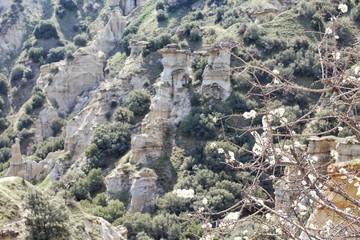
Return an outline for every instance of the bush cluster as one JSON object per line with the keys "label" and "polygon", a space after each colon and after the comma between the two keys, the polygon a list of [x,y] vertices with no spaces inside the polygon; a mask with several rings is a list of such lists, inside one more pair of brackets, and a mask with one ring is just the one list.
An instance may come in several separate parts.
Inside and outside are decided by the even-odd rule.
{"label": "bush cluster", "polygon": [[100,190],[104,187],[104,177],[100,168],[94,168],[89,171],[88,175],[78,180],[70,189],[70,191],[75,198],[79,201],[80,200],[89,199],[91,198],[90,194]]}
{"label": "bush cluster", "polygon": [[95,132],[92,138],[91,143],[86,149],[85,153],[87,160],[87,170],[98,167],[105,167],[107,163],[106,158],[110,156],[115,158],[125,153],[129,149],[130,145],[131,136],[130,131],[130,126],[125,123],[117,122],[113,123],[99,127]]}
{"label": "bush cluster", "polygon": [[36,148],[34,155],[41,159],[45,159],[47,155],[51,152],[53,152],[59,150],[64,149],[64,138],[63,136],[59,136],[59,137],[49,139],[38,146]]}
{"label": "bush cluster", "polygon": [[57,62],[65,59],[66,48],[64,47],[58,47],[50,49],[48,54],[47,55],[47,61],[48,63]]}
{"label": "bush cluster", "polygon": [[127,106],[129,110],[133,112],[135,116],[142,116],[146,114],[149,110],[150,104],[150,95],[146,90],[142,89],[137,89],[129,93],[129,95],[127,101]]}
{"label": "bush cluster", "polygon": [[87,38],[86,35],[83,34],[79,34],[74,37],[74,41],[75,45],[81,47],[86,46],[87,42]]}
{"label": "bush cluster", "polygon": [[198,25],[192,23],[190,24],[185,24],[185,25],[180,27],[177,31],[177,37],[180,39],[178,40],[188,39],[188,40],[193,42],[197,42],[202,40],[202,32]]}
{"label": "bush cluster", "polygon": [[35,27],[34,34],[37,40],[38,39],[45,39],[54,38],[58,38],[57,30],[53,23],[50,21],[42,21]]}

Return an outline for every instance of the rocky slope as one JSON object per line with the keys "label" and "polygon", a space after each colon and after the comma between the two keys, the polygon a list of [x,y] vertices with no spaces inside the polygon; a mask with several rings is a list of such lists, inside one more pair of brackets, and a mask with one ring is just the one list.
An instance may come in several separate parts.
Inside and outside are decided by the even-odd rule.
{"label": "rocky slope", "polygon": [[[258,92],[251,96],[254,85],[249,84],[251,79],[267,86],[274,81],[274,72],[302,84],[318,80],[317,51],[315,43],[320,39],[308,28],[331,23],[312,17],[335,6],[332,2],[322,8],[320,2],[314,9],[308,1],[298,5],[296,1],[244,1],[239,0],[217,1],[171,1],[127,0],[91,1],[53,0],[51,12],[48,1],[43,0],[1,1],[0,52],[4,85],[9,89],[0,91],[0,119],[6,119],[0,127],[1,172],[0,189],[3,193],[1,201],[9,204],[0,211],[0,239],[23,239],[26,234],[24,219],[26,215],[22,198],[31,188],[44,188],[45,193],[53,198],[74,201],[65,207],[71,212],[69,227],[72,239],[122,239],[126,234],[125,225],[129,231],[129,239],[142,239],[150,236],[154,239],[194,239],[211,232],[210,228],[219,226],[222,218],[227,220],[233,216],[215,215],[208,218],[210,226],[201,224],[204,207],[201,199],[206,199],[205,209],[215,212],[225,211],[245,197],[248,185],[255,178],[254,174],[231,167],[236,157],[243,164],[249,161],[254,140],[240,128],[250,126],[243,113],[255,109],[262,114],[270,109],[263,108]],[[267,172],[258,191],[260,197],[264,190],[275,196],[275,209],[291,204],[292,200],[299,197],[289,192],[298,169],[290,163],[284,163],[286,170],[280,164],[276,166],[277,181],[271,182]],[[344,162],[358,157],[358,144],[351,145],[324,139],[311,139],[308,147],[301,148],[311,157],[318,157],[322,175],[327,173],[326,168],[332,161],[331,151],[336,151]],[[312,106],[312,98],[291,93],[273,97],[271,109],[284,105],[292,111],[292,115],[300,115]],[[272,70],[264,74],[243,68],[245,62],[260,63]],[[339,42],[339,47],[349,47],[357,36]],[[44,26],[57,32],[48,38],[46,31],[36,34]],[[319,208],[310,218],[309,224],[322,214]],[[20,184],[20,179],[12,176],[17,176],[33,183]],[[16,194],[9,197],[9,188],[16,188]],[[188,217],[193,212],[199,212],[197,218]],[[5,209],[16,209],[9,216]],[[255,116],[251,123],[261,123]],[[307,131],[302,124],[297,131]],[[256,212],[250,207],[245,214]],[[357,28],[356,23],[351,23],[350,28]],[[183,197],[179,194],[187,191],[188,195]],[[229,236],[231,231],[218,236]]]}

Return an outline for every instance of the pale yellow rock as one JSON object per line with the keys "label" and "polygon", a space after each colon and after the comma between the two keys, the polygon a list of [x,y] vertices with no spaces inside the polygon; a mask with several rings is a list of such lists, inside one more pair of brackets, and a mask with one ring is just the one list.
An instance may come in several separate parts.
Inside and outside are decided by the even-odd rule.
{"label": "pale yellow rock", "polygon": [[136,212],[140,212],[144,210],[149,207],[155,205],[157,185],[156,187],[157,176],[154,171],[148,168],[142,168],[139,172],[135,173],[132,179],[132,183],[130,191],[132,197],[129,209],[129,213]]}
{"label": "pale yellow rock", "polygon": [[215,98],[224,100],[229,97],[232,90],[230,80],[230,73],[231,75],[230,66],[230,47],[228,43],[222,43],[217,47],[212,48],[207,51],[208,61],[203,73],[202,90],[203,94],[211,96]]}

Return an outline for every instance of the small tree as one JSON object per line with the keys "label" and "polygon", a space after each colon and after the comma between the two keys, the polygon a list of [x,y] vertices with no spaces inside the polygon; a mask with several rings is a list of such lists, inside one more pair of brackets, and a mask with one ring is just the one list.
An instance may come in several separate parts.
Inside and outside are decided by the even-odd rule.
{"label": "small tree", "polygon": [[42,21],[35,27],[34,34],[37,39],[48,39],[54,37],[54,38],[58,38],[58,36],[56,28],[52,22],[50,21]]}
{"label": "small tree", "polygon": [[128,101],[128,109],[134,113],[136,115],[144,115],[149,110],[150,104],[150,94],[143,89],[138,89],[133,91],[129,94]]}
{"label": "small tree", "polygon": [[29,215],[26,218],[26,225],[29,232],[27,239],[36,240],[61,239],[68,239],[69,235],[64,223],[68,220],[68,216],[66,212],[55,206],[51,204],[47,198],[42,195],[39,191],[34,190],[30,192],[27,198],[26,204],[25,208],[29,211]]}

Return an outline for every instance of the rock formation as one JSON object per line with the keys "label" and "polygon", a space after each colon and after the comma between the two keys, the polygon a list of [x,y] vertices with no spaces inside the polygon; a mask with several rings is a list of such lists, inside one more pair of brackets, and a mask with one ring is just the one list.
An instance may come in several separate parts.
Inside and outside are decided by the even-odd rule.
{"label": "rock formation", "polygon": [[[158,162],[162,154],[164,154],[167,137],[167,132],[171,124],[179,122],[185,116],[190,112],[190,102],[186,86],[189,80],[190,52],[178,49],[171,45],[166,48],[159,51],[163,56],[162,62],[164,69],[160,80],[156,85],[156,94],[152,101],[150,108],[150,112],[147,114],[142,122],[141,134],[136,135],[132,138],[131,145],[130,164],[143,164],[147,166]],[[148,209],[154,204],[156,196],[159,191],[157,184],[157,176],[155,172],[148,168],[142,168],[141,170],[129,176],[131,180],[126,180],[126,177],[122,171],[115,171],[107,180],[108,193],[114,195],[128,188],[127,183],[131,181],[131,186],[130,190],[131,196],[131,203],[129,209],[130,212],[143,211]],[[119,186],[120,188],[114,187]]]}
{"label": "rock formation", "polygon": [[[309,143],[307,148],[308,158],[313,159],[312,164],[314,169],[310,169],[308,166],[304,169],[297,164],[293,164],[289,163],[285,168],[284,175],[281,179],[276,182],[274,186],[275,190],[275,202],[276,208],[285,212],[291,217],[293,217],[292,209],[291,205],[296,201],[300,201],[305,206],[309,206],[309,199],[303,197],[300,199],[300,194],[304,192],[304,186],[301,181],[306,177],[310,178],[315,177],[314,171],[316,170],[317,182],[321,183],[325,186],[321,190],[323,195],[329,199],[329,201],[343,211],[347,208],[353,209],[352,214],[359,215],[360,213],[356,207],[346,198],[330,189],[326,186],[340,187],[350,198],[358,199],[357,193],[358,189],[357,187],[359,174],[360,161],[356,159],[360,156],[360,145],[358,141],[353,138],[340,138],[328,136],[326,137],[313,137],[309,139]],[[339,224],[342,221],[336,212],[323,206],[317,206],[307,222],[307,227],[313,228],[315,232],[314,225],[318,229],[322,230],[330,219],[334,226]],[[308,239],[307,235],[303,233],[300,239]],[[323,176],[330,176],[330,178],[326,178]],[[307,173],[305,176],[300,173]]]}
{"label": "rock formation", "polygon": [[24,38],[27,32],[26,22],[31,20],[40,19],[43,11],[42,1],[32,0],[23,0],[21,4],[22,7],[17,7],[15,11],[9,9],[12,1],[0,1],[0,7],[4,7],[4,11],[6,10],[11,11],[11,14],[6,17],[9,18],[5,21],[2,17],[2,24],[0,27],[0,56],[2,56],[0,62],[4,61],[8,59],[22,47]]}
{"label": "rock formation", "polygon": [[[359,232],[360,228],[358,224],[352,224],[353,220],[349,219],[348,223],[342,215],[343,213],[348,214],[356,218],[360,215],[360,211],[357,204],[354,203],[354,200],[358,202],[360,189],[359,185],[360,183],[360,159],[344,162],[339,162],[332,164],[328,167],[328,175],[331,177],[327,181],[322,193],[338,210],[344,213],[334,211],[335,210],[322,206],[318,206],[310,216],[306,224],[307,228],[311,229],[310,232],[320,235],[324,234],[324,236],[329,235],[334,232],[346,231],[349,236],[354,236]],[[308,235],[303,232],[300,237],[300,239],[305,240],[309,239]],[[336,192],[336,188],[341,188],[346,194],[340,194]],[[358,146],[355,148],[360,149],[360,145],[353,145],[353,147]],[[333,186],[335,190],[333,190],[326,186]],[[344,238],[332,238],[331,239],[339,240]]]}
{"label": "rock formation", "polygon": [[157,83],[156,87],[157,91],[156,95],[152,100],[150,111],[145,117],[142,123],[142,129],[141,134],[133,137],[131,142],[132,150],[130,158],[131,163],[139,163],[147,164],[152,161],[157,161],[161,154],[164,143],[164,135],[171,123],[176,123],[190,112],[190,103],[186,88],[184,88],[189,79],[189,71],[188,71],[190,60],[189,52],[177,49],[172,46],[166,48],[159,51],[163,56],[162,63],[164,67],[160,82]]}
{"label": "rock formation", "polygon": [[120,8],[122,9],[125,16],[131,14],[129,13],[144,1],[142,0],[120,0]]}
{"label": "rock formation", "polygon": [[136,58],[143,53],[144,50],[149,43],[150,42],[142,41],[131,41],[130,45],[131,51],[130,57],[135,59]]}
{"label": "rock formation", "polygon": [[10,160],[10,165],[8,170],[5,175],[6,177],[11,176],[19,176],[27,180],[41,180],[45,178],[50,172],[51,174],[52,180],[56,180],[61,172],[64,170],[62,164],[59,159],[64,153],[61,151],[49,153],[47,157],[43,161],[37,162],[31,160],[27,160],[23,159],[20,149],[20,140],[17,138],[11,148],[11,152],[12,156]]}
{"label": "rock formation", "polygon": [[150,208],[155,205],[157,186],[156,182],[157,180],[157,176],[154,171],[148,168],[143,168],[132,176],[132,185],[130,191],[132,197],[129,209],[129,212],[139,212],[149,210],[146,208]]}
{"label": "rock formation", "polygon": [[211,96],[216,99],[220,99],[225,100],[230,94],[232,90],[230,80],[230,73],[231,75],[230,66],[230,44],[225,42],[216,47],[207,50],[208,61],[203,74],[202,90],[203,94]]}

